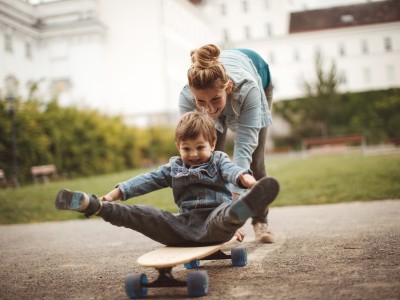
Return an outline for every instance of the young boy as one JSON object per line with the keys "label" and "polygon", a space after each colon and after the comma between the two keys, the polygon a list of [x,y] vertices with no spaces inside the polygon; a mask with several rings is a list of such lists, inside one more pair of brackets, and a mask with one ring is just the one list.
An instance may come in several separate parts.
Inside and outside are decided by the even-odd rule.
{"label": "young boy", "polygon": [[[168,164],[162,165],[156,170],[132,178],[124,182],[117,184],[115,189],[99,199],[94,195],[89,195],[78,191],[74,192],[64,189],[59,192],[55,201],[56,208],[62,210],[73,210],[81,212],[88,216],[97,215],[113,225],[126,227],[137,231],[160,243],[167,245],[188,245],[218,243],[230,240],[235,234],[254,213],[265,210],[276,197],[279,191],[279,184],[274,178],[264,177],[257,182],[251,174],[250,170],[239,167],[230,161],[225,153],[214,150],[216,142],[216,133],[214,120],[205,113],[192,111],[183,115],[178,124],[175,131],[175,142],[181,156],[172,157]],[[117,200],[125,200],[145,194],[166,187],[172,187],[175,202],[179,208],[179,214],[174,214],[146,205],[136,205],[130,206],[111,202]],[[229,183],[248,189],[238,200],[232,202],[232,195],[229,188]],[[243,236],[241,233],[236,235],[240,240]]]}

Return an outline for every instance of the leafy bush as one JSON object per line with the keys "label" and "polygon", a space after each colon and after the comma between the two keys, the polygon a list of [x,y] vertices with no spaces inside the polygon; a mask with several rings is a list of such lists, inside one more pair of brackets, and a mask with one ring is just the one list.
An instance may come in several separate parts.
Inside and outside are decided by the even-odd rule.
{"label": "leafy bush", "polygon": [[[104,115],[94,110],[80,110],[74,107],[60,107],[56,99],[46,104],[37,100],[25,101],[20,100],[15,116],[17,155],[19,171],[19,180],[23,183],[31,182],[30,167],[36,165],[55,164],[59,173],[67,173],[69,177],[76,177],[107,173],[140,167],[148,158],[152,162],[157,162],[177,154],[174,142],[174,132],[172,128],[157,127],[142,129],[124,124],[122,118]],[[0,169],[4,169],[7,177],[11,179],[12,165],[12,144],[11,125],[4,106],[4,101],[0,101],[0,117],[2,121],[0,128]]]}
{"label": "leafy bush", "polygon": [[[290,124],[291,128],[291,134],[287,136],[274,139],[275,144],[281,147],[288,146],[298,150],[301,146],[301,140],[307,137],[345,135],[352,134],[363,134],[366,140],[367,144],[377,144],[399,139],[400,135],[400,116],[398,112],[400,111],[400,89],[383,90],[354,93],[338,94],[327,101],[320,97],[310,97],[278,102],[274,103],[273,114],[280,117]],[[318,112],[320,106],[324,106],[324,119]]]}

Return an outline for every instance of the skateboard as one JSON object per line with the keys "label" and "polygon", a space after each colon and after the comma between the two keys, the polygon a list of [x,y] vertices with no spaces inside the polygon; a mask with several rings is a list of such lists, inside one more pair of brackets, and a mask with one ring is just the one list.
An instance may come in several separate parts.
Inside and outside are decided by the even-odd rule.
{"label": "skateboard", "polygon": [[[188,294],[192,297],[199,297],[207,294],[209,285],[209,279],[206,271],[193,271],[189,272],[185,281],[178,280],[173,277],[172,270],[175,266],[182,264],[188,269],[193,269],[199,267],[202,260],[213,260],[230,259],[233,266],[237,266],[241,267],[247,265],[247,250],[243,247],[232,247],[232,242],[237,239],[235,237],[230,241],[208,246],[180,247],[165,246],[152,251],[140,256],[137,260],[138,265],[149,268],[155,268],[158,272],[158,278],[151,282],[148,282],[147,276],[143,273],[130,274],[125,277],[125,290],[128,297],[132,299],[146,297],[149,288],[172,287],[187,287]],[[230,248],[230,254],[223,253],[222,248]]]}

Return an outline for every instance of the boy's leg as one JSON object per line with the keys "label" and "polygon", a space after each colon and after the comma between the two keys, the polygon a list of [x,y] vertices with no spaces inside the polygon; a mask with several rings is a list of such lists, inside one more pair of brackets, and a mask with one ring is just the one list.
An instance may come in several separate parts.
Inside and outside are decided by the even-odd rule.
{"label": "boy's leg", "polygon": [[64,189],[59,192],[56,198],[55,205],[57,209],[64,210],[71,210],[83,213],[88,217],[95,214],[101,217],[106,221],[114,225],[129,228],[137,231],[160,243],[167,245],[182,244],[188,242],[184,234],[187,234],[186,215],[174,215],[168,212],[160,210],[150,206],[140,205],[129,206],[116,203],[104,202],[100,201],[95,195],[89,195],[82,192],[74,192]]}
{"label": "boy's leg", "polygon": [[267,210],[269,204],[274,201],[279,192],[279,184],[274,178],[270,177],[264,177],[257,182],[252,188],[240,196],[240,198],[233,202],[230,207],[229,213],[232,219],[240,222],[244,222],[253,215],[257,215],[259,212],[263,212]]}
{"label": "boy's leg", "polygon": [[216,243],[229,241],[235,234],[236,231],[242,227],[245,223],[245,221],[241,221],[237,219],[233,219],[230,215],[230,210],[231,202],[223,203],[213,210],[205,221],[204,226],[206,232],[203,238],[205,242],[216,242]]}
{"label": "boy's leg", "polygon": [[202,225],[197,228],[202,228],[198,235],[201,239],[200,242],[224,242],[230,240],[234,235],[236,231],[244,225],[248,218],[260,211],[265,211],[269,204],[275,199],[279,192],[279,184],[273,177],[264,177],[255,184],[252,189],[243,194],[240,198],[233,202],[223,203],[212,211]]}
{"label": "boy's leg", "polygon": [[158,209],[148,205],[134,205],[132,206],[116,203],[104,202],[103,207],[97,215],[113,225],[133,229],[154,240],[165,245],[170,245],[183,244],[188,242],[187,236],[191,236],[188,233],[187,220],[187,216],[185,214],[175,215],[169,212]]}

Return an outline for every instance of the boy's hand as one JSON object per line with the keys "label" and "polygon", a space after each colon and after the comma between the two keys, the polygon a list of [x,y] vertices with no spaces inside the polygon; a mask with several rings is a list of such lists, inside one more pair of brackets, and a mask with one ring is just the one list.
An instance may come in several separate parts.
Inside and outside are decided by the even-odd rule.
{"label": "boy's hand", "polygon": [[110,202],[117,200],[120,200],[122,196],[122,194],[119,188],[115,188],[115,189],[111,191],[107,194],[99,198],[101,201],[105,201]]}
{"label": "boy's hand", "polygon": [[107,195],[100,197],[99,199],[102,201],[111,202],[115,200],[107,194]]}
{"label": "boy's hand", "polygon": [[244,173],[240,174],[239,178],[242,185],[248,188],[252,188],[253,186],[256,182],[255,178],[252,175],[248,174],[242,174]]}
{"label": "boy's hand", "polygon": [[243,230],[242,229],[238,229],[235,233],[235,238],[236,236],[237,241],[242,242],[244,240],[245,234]]}

